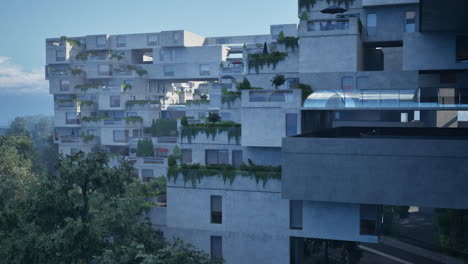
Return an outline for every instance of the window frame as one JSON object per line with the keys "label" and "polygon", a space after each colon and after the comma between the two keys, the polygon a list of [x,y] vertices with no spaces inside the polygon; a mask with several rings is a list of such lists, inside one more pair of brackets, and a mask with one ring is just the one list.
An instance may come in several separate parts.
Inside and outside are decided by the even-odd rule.
{"label": "window frame", "polygon": [[116,47],[118,48],[122,48],[126,47],[126,40],[127,40],[126,36],[116,36]]}
{"label": "window frame", "polygon": [[[210,198],[210,223],[213,224],[221,224],[223,223],[222,210],[222,196],[218,195],[211,195]],[[219,207],[219,211],[217,208],[215,207]]]}

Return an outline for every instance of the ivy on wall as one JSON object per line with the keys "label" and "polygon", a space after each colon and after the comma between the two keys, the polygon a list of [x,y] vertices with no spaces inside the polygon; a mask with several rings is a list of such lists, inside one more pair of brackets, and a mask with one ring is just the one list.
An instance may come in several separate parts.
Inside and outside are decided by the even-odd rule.
{"label": "ivy on wall", "polygon": [[240,144],[241,130],[241,125],[231,121],[220,121],[222,122],[210,123],[193,124],[189,124],[182,126],[180,134],[181,139],[187,138],[188,143],[192,143],[192,141],[199,133],[204,133],[208,139],[211,135],[212,140],[220,133],[227,132],[228,138],[228,142],[232,142],[230,141],[235,138],[236,144]]}
{"label": "ivy on wall", "polygon": [[267,54],[260,53],[248,54],[248,65],[249,71],[253,68],[255,69],[256,73],[259,73],[259,70],[264,68],[264,65],[268,67],[272,66],[273,70],[277,68],[276,67],[279,62],[284,60],[288,55],[288,53],[275,51]]}
{"label": "ivy on wall", "polygon": [[287,48],[291,48],[292,51],[295,51],[296,47],[297,49],[299,45],[298,44],[299,38],[297,37],[287,36],[289,37],[284,37],[284,34],[282,38],[280,35],[280,38],[276,41],[280,44],[286,45],[284,46]]}
{"label": "ivy on wall", "polygon": [[222,92],[221,99],[222,105],[227,104],[229,108],[230,108],[233,103],[237,100],[241,98],[241,92],[239,91],[229,91],[224,87],[221,92]]}
{"label": "ivy on wall", "polygon": [[237,176],[254,178],[257,184],[262,181],[264,188],[269,179],[274,179],[281,180],[281,167],[267,166],[262,166],[253,164],[247,165],[243,164],[238,168],[228,164],[216,165],[209,165],[203,166],[199,164],[186,164],[176,165],[172,163],[168,170],[168,179],[173,179],[174,183],[176,182],[179,175],[182,175],[184,183],[190,182],[193,187],[196,187],[197,183],[200,183],[203,178],[215,176],[222,177],[225,184],[228,180],[231,186]]}

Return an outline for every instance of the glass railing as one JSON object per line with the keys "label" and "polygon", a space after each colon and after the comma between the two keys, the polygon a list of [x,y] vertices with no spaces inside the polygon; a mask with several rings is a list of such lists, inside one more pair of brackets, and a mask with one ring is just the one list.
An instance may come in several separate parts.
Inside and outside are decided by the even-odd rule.
{"label": "glass railing", "polygon": [[349,30],[349,19],[336,19],[332,20],[321,20],[309,21],[307,24],[307,30],[310,31],[326,31],[345,30]]}
{"label": "glass railing", "polygon": [[277,91],[250,91],[249,94],[249,102],[292,102],[293,98],[293,92],[291,91],[286,90],[282,91],[281,90]]}
{"label": "glass railing", "polygon": [[376,90],[368,89],[366,90],[352,90],[348,91],[340,90],[326,90],[316,91],[308,97],[304,103],[304,108],[319,109],[330,109],[383,108],[409,108],[413,109],[424,108],[468,108],[468,97],[464,97],[458,94],[451,96],[446,96],[442,94],[430,96],[421,95],[418,89],[404,89]]}

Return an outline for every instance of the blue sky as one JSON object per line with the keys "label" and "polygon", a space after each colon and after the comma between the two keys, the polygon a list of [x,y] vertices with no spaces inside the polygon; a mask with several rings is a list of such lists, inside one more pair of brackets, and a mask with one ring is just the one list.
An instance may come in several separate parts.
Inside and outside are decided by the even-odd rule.
{"label": "blue sky", "polygon": [[[269,24],[278,24],[297,23],[297,0],[139,0],[75,0],[71,1],[57,0],[13,0],[3,2],[0,7],[0,56],[0,125],[5,124],[16,115],[33,114],[52,114],[53,110],[51,95],[47,95],[48,84],[43,79],[45,60],[45,38],[51,37],[87,35],[105,33],[112,34],[150,32],[156,32],[164,30],[183,29],[205,36],[217,36],[263,34],[269,33]],[[28,108],[21,111],[15,111],[15,106]]]}

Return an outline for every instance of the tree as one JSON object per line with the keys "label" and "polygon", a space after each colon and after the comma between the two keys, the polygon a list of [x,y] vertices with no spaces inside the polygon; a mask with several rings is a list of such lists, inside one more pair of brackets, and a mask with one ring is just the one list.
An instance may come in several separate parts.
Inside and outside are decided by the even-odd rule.
{"label": "tree", "polygon": [[138,157],[150,157],[154,156],[154,145],[151,138],[146,138],[148,139],[139,140],[137,144],[136,155]]}
{"label": "tree", "polygon": [[278,38],[279,40],[283,40],[285,37],[285,35],[283,31],[282,30],[279,34]]}
{"label": "tree", "polygon": [[313,93],[313,91],[310,85],[304,84],[299,83],[299,84],[294,85],[294,89],[299,89],[303,92],[301,92],[302,99],[302,103],[304,103],[307,99],[309,95]]}
{"label": "tree", "polygon": [[[337,264],[338,263],[347,264],[358,264],[362,256],[362,250],[360,250],[356,242],[343,241],[333,240],[319,239],[315,239],[306,238],[304,241],[305,252],[304,257],[305,259],[312,260],[322,259],[324,260],[317,263],[330,263],[331,255],[333,255],[333,259],[338,260]],[[333,250],[333,254],[329,253]]]}
{"label": "tree", "polygon": [[251,85],[248,79],[247,78],[243,78],[243,80],[239,85],[238,83],[237,89],[240,90],[251,89]]}
{"label": "tree", "polygon": [[[70,156],[61,156],[57,167],[58,173],[40,177],[36,183],[29,184],[25,198],[18,201],[12,209],[7,211],[2,207],[0,213],[0,257],[4,263],[58,264],[63,263],[89,264],[110,263],[132,264],[155,263],[219,263],[210,260],[207,255],[185,244],[165,241],[160,232],[153,229],[148,221],[143,219],[143,212],[152,206],[146,199],[161,192],[165,187],[156,185],[164,184],[157,181],[150,185],[132,177],[133,169],[130,163],[125,161],[118,167],[111,167],[108,163],[108,157],[103,153],[85,154],[81,152]],[[8,223],[8,229],[4,228],[4,223]],[[22,158],[18,150],[17,158]]]}
{"label": "tree", "polygon": [[439,240],[439,244],[444,248],[448,248],[462,252],[466,252],[468,249],[468,242],[466,238],[468,235],[468,210],[444,209],[436,209],[435,211],[436,225],[438,233]]}
{"label": "tree", "polygon": [[221,116],[216,112],[209,112],[209,114],[207,118],[207,121],[211,123],[216,123],[221,121]]}
{"label": "tree", "polygon": [[278,74],[271,80],[272,85],[274,85],[277,90],[278,88],[278,87],[284,84],[286,80],[284,75]]}
{"label": "tree", "polygon": [[183,116],[181,119],[181,126],[188,126],[188,120],[186,116]]}
{"label": "tree", "polygon": [[17,117],[10,123],[10,127],[6,132],[7,135],[23,135],[30,136],[30,131],[28,121],[23,117]]}

